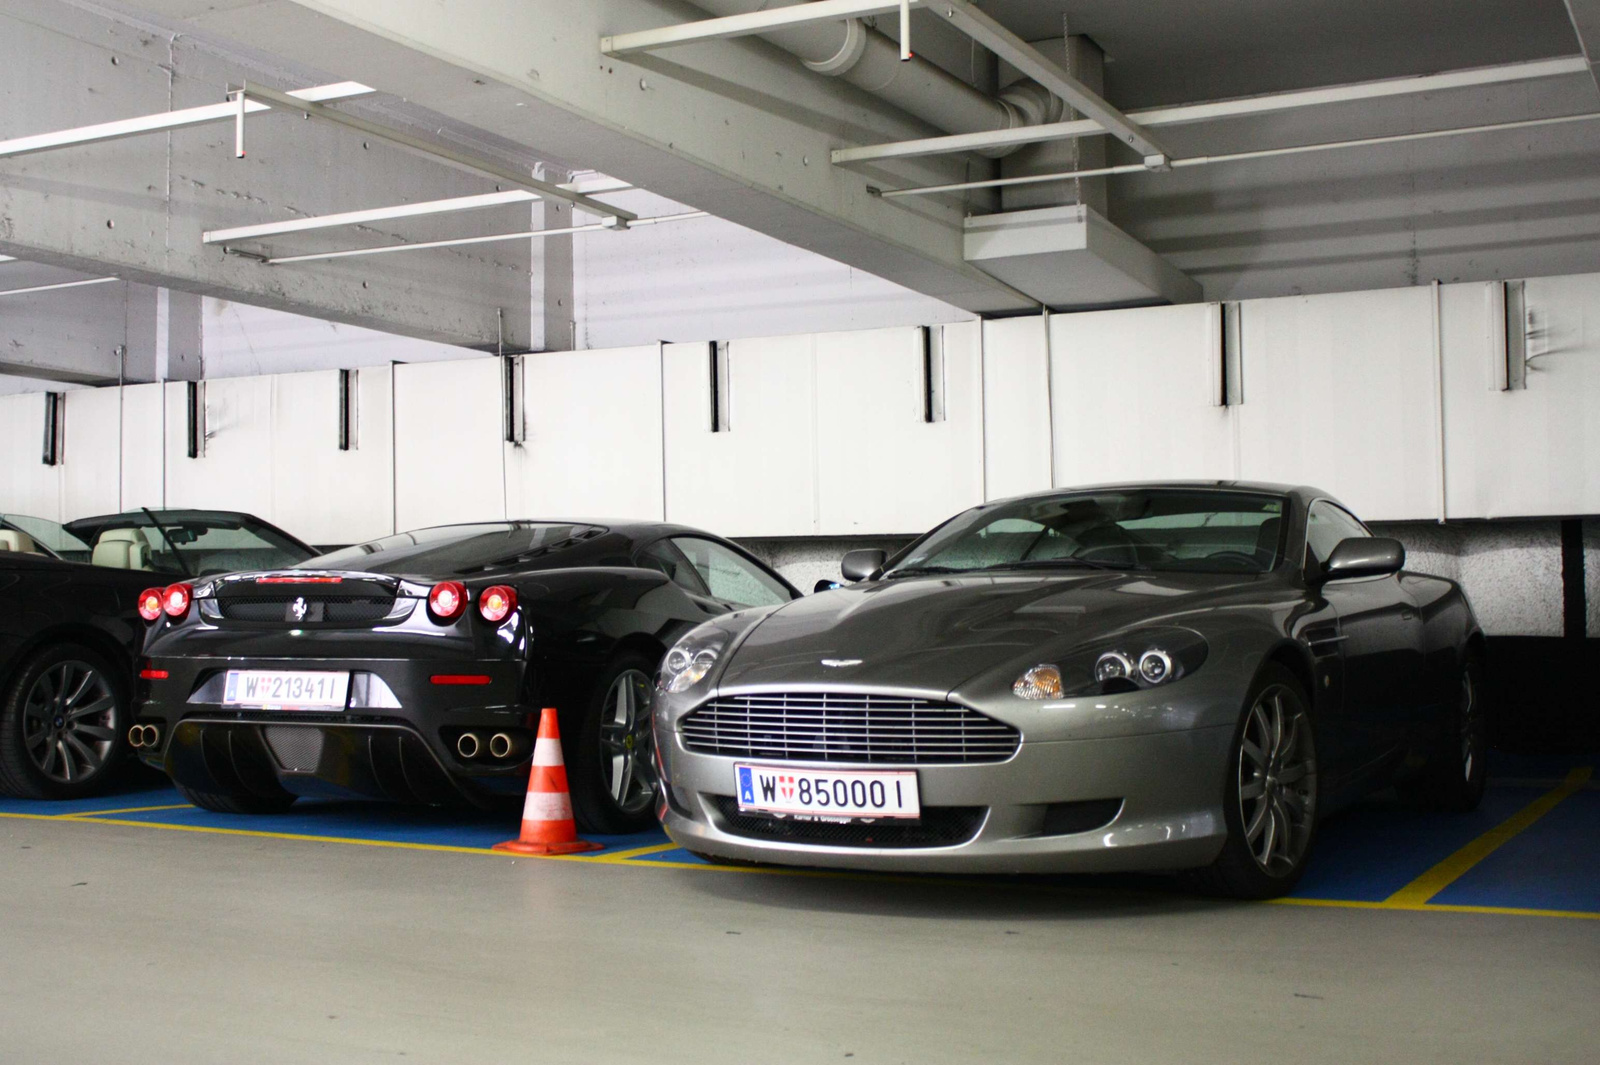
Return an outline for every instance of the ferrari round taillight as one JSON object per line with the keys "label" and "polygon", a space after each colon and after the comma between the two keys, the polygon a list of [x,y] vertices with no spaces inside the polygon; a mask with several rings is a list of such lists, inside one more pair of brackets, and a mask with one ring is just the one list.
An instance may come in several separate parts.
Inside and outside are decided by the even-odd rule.
{"label": "ferrari round taillight", "polygon": [[515,590],[508,586],[491,586],[480,593],[478,599],[478,610],[483,619],[492,623],[502,622],[516,606],[517,598]]}
{"label": "ferrari round taillight", "polygon": [[160,618],[163,612],[163,606],[165,594],[163,588],[149,588],[140,593],[138,601],[138,612],[143,619],[148,622],[155,622]]}
{"label": "ferrari round taillight", "polygon": [[169,617],[176,619],[182,619],[188,614],[192,598],[192,587],[185,583],[176,583],[167,587],[162,594],[162,608]]}
{"label": "ferrari round taillight", "polygon": [[444,623],[452,622],[464,613],[467,601],[467,590],[460,582],[446,581],[436,584],[431,590],[428,597],[429,609],[435,620]]}

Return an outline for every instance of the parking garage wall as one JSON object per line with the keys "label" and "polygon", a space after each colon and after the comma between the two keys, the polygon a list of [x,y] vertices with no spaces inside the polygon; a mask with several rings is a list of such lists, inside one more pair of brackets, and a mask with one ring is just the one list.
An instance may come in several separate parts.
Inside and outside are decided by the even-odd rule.
{"label": "parking garage wall", "polygon": [[[804,588],[831,574],[838,555],[865,538],[894,542],[974,503],[1049,487],[1143,478],[1243,478],[1320,484],[1408,543],[1415,566],[1462,580],[1491,633],[1549,637],[1564,627],[1559,519],[1600,511],[1600,343],[1590,324],[1600,303],[1600,274],[1527,281],[1526,387],[1505,389],[1507,326],[1491,283],[1169,307],[529,355],[514,375],[496,358],[363,366],[356,375],[355,436],[339,448],[338,370],[207,378],[200,455],[188,457],[187,384],[75,390],[67,396],[65,450],[58,466],[40,461],[45,402],[38,394],[0,397],[0,508],[64,519],[140,505],[228,507],[258,512],[318,544],[346,543],[421,524],[530,514],[611,515],[682,521],[748,540]],[[280,338],[311,365],[367,363],[386,350],[377,337],[340,328],[322,336],[286,327]],[[249,370],[248,334],[224,308],[208,307],[207,370]],[[1586,529],[1587,632],[1600,636],[1600,549],[1592,522]],[[519,402],[506,407],[508,378]]]}

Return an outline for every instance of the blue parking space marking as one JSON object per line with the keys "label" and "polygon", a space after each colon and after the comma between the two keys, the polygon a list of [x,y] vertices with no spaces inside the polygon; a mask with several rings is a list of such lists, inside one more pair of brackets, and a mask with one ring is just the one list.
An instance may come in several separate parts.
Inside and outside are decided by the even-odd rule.
{"label": "blue parking space marking", "polygon": [[1441,814],[1419,811],[1398,800],[1366,802],[1338,813],[1319,826],[1312,859],[1293,896],[1301,898],[1381,902],[1438,863],[1537,799],[1545,789],[1534,787],[1490,787],[1477,811],[1469,814]]}
{"label": "blue parking space marking", "polygon": [[52,816],[91,814],[108,810],[187,803],[172,786],[157,785],[105,794],[85,799],[66,801],[38,801],[0,796],[0,813]]}
{"label": "blue parking space marking", "polygon": [[1436,904],[1513,907],[1578,911],[1600,911],[1600,791],[1583,791],[1568,797],[1554,810],[1478,864],[1431,900]]}

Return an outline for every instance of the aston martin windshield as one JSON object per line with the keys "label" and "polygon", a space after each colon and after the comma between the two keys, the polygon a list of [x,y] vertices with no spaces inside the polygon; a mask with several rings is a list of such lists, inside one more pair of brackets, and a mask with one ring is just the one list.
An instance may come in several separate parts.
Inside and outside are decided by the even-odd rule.
{"label": "aston martin windshield", "polygon": [[325,554],[302,563],[301,568],[318,569],[363,570],[436,574],[459,574],[527,562],[565,550],[605,532],[603,527],[583,524],[531,522],[496,522],[434,527],[385,537]]}
{"label": "aston martin windshield", "polygon": [[939,528],[887,571],[886,577],[983,571],[1072,568],[1233,573],[1263,573],[1273,568],[1279,560],[1284,500],[1280,496],[1222,491],[1173,489],[1131,489],[1037,497],[973,509]]}

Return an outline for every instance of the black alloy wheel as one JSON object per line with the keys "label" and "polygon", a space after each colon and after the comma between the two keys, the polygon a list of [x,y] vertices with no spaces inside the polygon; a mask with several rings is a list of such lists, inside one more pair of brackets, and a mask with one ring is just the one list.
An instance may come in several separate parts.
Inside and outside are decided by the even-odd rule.
{"label": "black alloy wheel", "polygon": [[36,799],[71,799],[90,794],[101,786],[126,748],[127,697],[113,667],[96,650],[67,642],[42,649],[25,661],[0,701],[0,792],[17,797]]}
{"label": "black alloy wheel", "polygon": [[658,784],[654,756],[652,720],[655,662],[637,653],[620,656],[598,678],[575,741],[566,742],[566,761],[575,817],[582,829],[604,833],[639,832],[656,824],[654,808]]}
{"label": "black alloy wheel", "polygon": [[1196,887],[1207,893],[1237,898],[1262,899],[1288,894],[1302,875],[1316,829],[1318,782],[1314,728],[1306,697],[1297,677],[1280,665],[1270,664],[1262,669],[1249,693],[1230,754],[1224,796],[1224,813],[1228,834],[1221,853],[1212,865],[1188,874]]}

